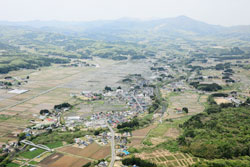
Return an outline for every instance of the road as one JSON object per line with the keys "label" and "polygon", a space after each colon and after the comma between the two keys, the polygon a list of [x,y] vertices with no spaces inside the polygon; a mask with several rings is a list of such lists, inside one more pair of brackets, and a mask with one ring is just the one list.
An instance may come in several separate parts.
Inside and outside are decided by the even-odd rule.
{"label": "road", "polygon": [[115,135],[113,130],[111,126],[107,123],[107,125],[110,131],[112,136],[111,139],[111,161],[109,165],[109,167],[113,167],[114,165],[116,155],[115,152],[115,141],[114,137]]}
{"label": "road", "polygon": [[54,150],[52,149],[51,149],[48,147],[44,145],[40,144],[35,144],[32,142],[28,140],[24,140],[20,141],[21,143],[29,145],[35,147],[45,150],[50,152]]}
{"label": "road", "polygon": [[143,111],[143,107],[141,105],[138,101],[136,97],[135,97],[133,93],[132,96],[136,102],[139,106],[141,110],[142,111]]}

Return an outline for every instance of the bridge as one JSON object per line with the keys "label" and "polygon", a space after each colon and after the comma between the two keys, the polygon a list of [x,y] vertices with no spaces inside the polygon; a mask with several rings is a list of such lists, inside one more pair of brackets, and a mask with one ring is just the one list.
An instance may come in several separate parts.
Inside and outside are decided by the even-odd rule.
{"label": "bridge", "polygon": [[35,144],[32,142],[27,140],[23,140],[19,142],[21,142],[21,143],[32,146],[38,148],[48,151],[50,151],[50,152],[54,150],[52,149],[51,149],[48,147],[44,145],[40,144]]}

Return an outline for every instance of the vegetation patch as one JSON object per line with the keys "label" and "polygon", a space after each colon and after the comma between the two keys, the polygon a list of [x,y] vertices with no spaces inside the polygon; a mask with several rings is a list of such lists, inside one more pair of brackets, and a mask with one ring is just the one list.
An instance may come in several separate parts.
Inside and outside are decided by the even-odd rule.
{"label": "vegetation patch", "polygon": [[219,110],[213,111],[212,109],[209,113],[202,113],[194,116],[184,123],[182,126],[184,129],[183,135],[179,137],[178,141],[183,151],[187,151],[191,153],[196,156],[201,157],[208,159],[215,158],[229,158],[242,156],[247,155],[249,156],[249,150],[250,138],[248,137],[250,134],[249,126],[250,118],[250,109],[246,106],[247,107],[231,108],[226,108]]}
{"label": "vegetation patch", "polygon": [[42,149],[37,149],[33,151],[30,151],[28,150],[20,154],[20,156],[28,159],[32,159],[44,152],[46,151]]}
{"label": "vegetation patch", "polygon": [[145,160],[143,160],[139,158],[132,157],[130,158],[126,158],[122,160],[122,164],[125,165],[130,166],[134,165],[142,167],[156,167],[157,165],[153,163],[149,162]]}

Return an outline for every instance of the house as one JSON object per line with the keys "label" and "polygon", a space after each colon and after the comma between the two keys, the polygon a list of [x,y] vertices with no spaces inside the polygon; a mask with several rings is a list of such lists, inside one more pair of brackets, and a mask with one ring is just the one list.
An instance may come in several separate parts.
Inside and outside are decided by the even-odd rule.
{"label": "house", "polygon": [[31,152],[36,150],[38,149],[34,147],[28,150],[31,151]]}
{"label": "house", "polygon": [[106,161],[101,161],[98,165],[98,167],[107,167],[108,166],[108,162]]}
{"label": "house", "polygon": [[228,100],[232,101],[231,102],[236,104],[237,105],[241,104],[241,100],[237,99],[233,97],[229,97]]}
{"label": "house", "polygon": [[131,153],[126,150],[123,150],[123,152],[125,155],[129,155]]}
{"label": "house", "polygon": [[178,108],[175,108],[177,115],[179,112],[179,114],[183,113],[183,110]]}
{"label": "house", "polygon": [[74,120],[75,121],[81,120],[79,119],[82,117],[78,116],[70,116],[66,118],[68,121]]}

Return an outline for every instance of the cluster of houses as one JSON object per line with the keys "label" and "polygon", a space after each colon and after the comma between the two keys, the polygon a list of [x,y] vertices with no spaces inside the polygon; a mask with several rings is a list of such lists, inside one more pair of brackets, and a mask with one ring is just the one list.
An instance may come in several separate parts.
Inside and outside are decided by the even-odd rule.
{"label": "cluster of houses", "polygon": [[17,146],[17,142],[8,142],[10,143],[5,143],[1,145],[3,155],[5,153],[9,153],[14,151]]}
{"label": "cluster of houses", "polygon": [[54,129],[61,127],[63,128],[66,126],[62,126],[61,123],[60,119],[61,119],[62,112],[68,111],[69,109],[69,107],[63,107],[59,109],[57,108],[50,111],[46,109],[45,110],[41,110],[39,115],[35,114],[32,116],[36,117],[36,119],[30,120],[30,124],[32,124],[22,131],[22,132],[26,134],[26,137],[31,136],[36,136],[46,132],[51,131]]}
{"label": "cluster of houses", "polygon": [[[94,93],[89,91],[85,91],[81,92],[81,96],[87,99],[92,101],[101,99],[108,103],[108,102],[116,104],[122,104],[127,106],[127,109],[121,110],[117,110],[106,112],[93,113],[88,119],[82,116],[68,116],[64,117],[62,114],[70,109],[69,107],[54,108],[52,111],[45,110],[39,114],[41,115],[36,115],[36,119],[29,121],[33,125],[28,127],[22,131],[26,137],[40,135],[45,132],[52,131],[59,128],[63,131],[69,130],[70,128],[74,128],[73,129],[79,125],[83,126],[85,128],[90,129],[107,128],[108,123],[115,128],[117,125],[128,121],[139,114],[146,112],[147,106],[151,105],[152,103],[151,97],[154,96],[154,88],[149,86],[149,81],[142,79],[137,79],[134,83],[130,85],[130,89],[126,90],[120,88],[113,91],[106,91],[99,93]],[[75,145],[78,147],[83,148],[94,142],[95,142],[101,145],[106,145],[110,142],[111,136],[111,132],[104,132],[94,135],[85,136],[82,138],[75,138]],[[121,157],[129,155],[127,144],[127,137],[131,135],[131,134],[125,132],[124,134],[115,134],[115,139],[117,144],[116,149],[116,154]],[[105,161],[98,163],[98,166],[107,166],[107,163]],[[10,145],[4,148],[15,148]]]}
{"label": "cluster of houses", "polygon": [[10,76],[7,76],[1,79],[0,80],[0,89],[13,89],[13,87],[16,88],[20,87],[20,86],[25,84],[28,83],[29,76],[25,77],[27,78],[14,77]]}
{"label": "cluster of houses", "polygon": [[78,147],[83,148],[94,142],[94,138],[93,140],[92,136],[87,135],[83,138],[76,138],[74,139],[75,143],[75,145],[76,143]]}
{"label": "cluster of houses", "polygon": [[128,142],[127,137],[129,136],[128,134],[130,133],[126,133],[122,134],[115,134],[116,148],[116,155],[119,157],[123,157],[128,155],[131,153],[128,150],[128,145],[127,147]]}
{"label": "cluster of houses", "polygon": [[98,100],[102,99],[102,94],[97,92],[86,91],[82,91],[81,95],[77,97],[83,100],[90,100],[88,101]]}

